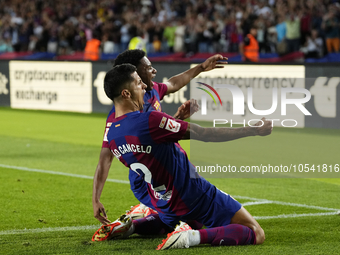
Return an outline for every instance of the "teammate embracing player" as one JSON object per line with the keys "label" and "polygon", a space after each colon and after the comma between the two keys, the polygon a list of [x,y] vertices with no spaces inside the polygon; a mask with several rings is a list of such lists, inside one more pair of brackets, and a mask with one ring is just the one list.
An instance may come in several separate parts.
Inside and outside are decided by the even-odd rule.
{"label": "teammate embracing player", "polygon": [[[153,111],[161,111],[161,101],[165,95],[176,92],[177,91],[187,84],[195,77],[202,72],[211,70],[215,68],[223,68],[223,65],[228,63],[224,61],[228,59],[218,54],[211,57],[197,66],[170,78],[166,83],[156,83],[151,80],[155,78],[157,71],[146,56],[144,51],[140,50],[128,50],[116,56],[115,65],[127,63],[134,65],[137,69],[137,73],[141,78],[143,82],[147,85],[146,92],[144,96],[144,105],[143,110],[144,112]],[[100,155],[94,178],[92,204],[93,202],[94,217],[98,219],[102,224],[109,224],[110,222],[107,217],[104,207],[100,201],[100,197],[113,159],[113,155],[109,149],[107,138],[107,133],[115,118],[115,106],[113,106],[108,116],[106,123],[104,138]],[[181,105],[174,116],[174,118],[183,120],[191,116],[189,114],[198,111],[198,106],[195,100],[190,100]],[[131,209],[129,213],[134,218],[140,218],[155,212],[151,209],[143,204],[139,204]],[[144,192],[147,191],[146,186]],[[141,192],[142,188],[138,191]]]}
{"label": "teammate embracing player", "polygon": [[[127,64],[123,64],[115,67],[106,74],[104,81],[104,88],[107,95],[114,102],[116,110],[116,116],[107,134],[109,148],[114,156],[129,168],[129,177],[132,191],[142,189],[140,193],[135,193],[137,199],[159,213],[132,222],[129,217],[122,217],[117,221],[98,230],[94,236],[94,241],[119,236],[127,236],[133,233],[147,233],[154,234],[154,229],[161,231],[161,226],[165,224],[172,227],[177,226],[158,247],[159,250],[174,248],[183,248],[205,243],[209,243],[213,245],[233,245],[262,244],[265,238],[264,231],[246,209],[229,195],[221,191],[197,174],[196,170],[189,160],[184,150],[175,144],[181,139],[194,139],[209,142],[223,142],[250,136],[259,135],[263,136],[268,135],[272,132],[271,122],[264,119],[257,123],[255,127],[233,128],[204,128],[197,125],[178,120],[164,113],[153,111],[143,113],[144,97],[147,87],[138,75],[134,66]],[[205,225],[208,229],[193,230],[184,222],[195,220]],[[143,191],[147,186],[147,196]]]}

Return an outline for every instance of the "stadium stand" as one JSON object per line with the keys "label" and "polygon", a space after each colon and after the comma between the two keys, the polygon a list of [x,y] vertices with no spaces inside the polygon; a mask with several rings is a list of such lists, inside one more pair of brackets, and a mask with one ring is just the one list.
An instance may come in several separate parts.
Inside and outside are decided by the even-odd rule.
{"label": "stadium stand", "polygon": [[21,0],[11,1],[0,1],[0,54],[0,59],[39,59],[82,60],[86,42],[96,33],[100,34],[101,46],[101,60],[111,59],[127,48],[130,39],[141,33],[145,41],[148,57],[162,61],[185,60],[203,59],[193,55],[204,53],[212,54],[218,52],[231,54],[230,61],[242,61],[239,55],[239,45],[253,24],[257,27],[257,39],[260,50],[260,62],[293,61],[303,59],[300,54],[309,62],[339,62],[340,32],[340,5],[338,0],[296,0],[243,0],[239,1],[229,0],[127,0],[101,0],[83,1],[69,0],[47,1],[36,0],[28,1]]}

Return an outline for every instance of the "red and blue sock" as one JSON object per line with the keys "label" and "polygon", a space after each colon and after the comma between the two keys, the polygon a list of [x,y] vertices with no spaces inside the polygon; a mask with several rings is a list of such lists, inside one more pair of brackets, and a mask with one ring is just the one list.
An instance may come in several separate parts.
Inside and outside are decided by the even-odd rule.
{"label": "red and blue sock", "polygon": [[253,230],[245,226],[237,224],[231,224],[226,226],[197,230],[200,232],[201,244],[209,243],[214,246],[223,245],[229,246],[234,245],[241,245],[256,244],[256,238],[255,234]]}

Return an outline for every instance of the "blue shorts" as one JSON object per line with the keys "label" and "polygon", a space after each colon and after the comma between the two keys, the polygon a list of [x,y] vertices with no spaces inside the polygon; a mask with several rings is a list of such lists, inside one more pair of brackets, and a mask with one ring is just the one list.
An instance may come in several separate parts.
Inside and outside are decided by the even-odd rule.
{"label": "blue shorts", "polygon": [[207,196],[207,199],[201,203],[202,209],[205,208],[205,214],[195,217],[195,220],[203,224],[208,228],[223,226],[230,225],[231,219],[235,214],[235,213],[241,209],[242,205],[228,194],[227,194],[213,186],[215,190],[215,195],[212,197]]}
{"label": "blue shorts", "polygon": [[208,191],[197,201],[194,201],[195,206],[191,210],[189,213],[181,216],[168,215],[164,214],[159,214],[161,220],[166,224],[173,227],[180,221],[186,222],[191,220],[195,220],[209,228],[229,225],[233,216],[234,216],[236,212],[240,210],[242,206],[239,202],[234,199],[229,195],[218,189],[213,185],[209,183],[210,187]]}
{"label": "blue shorts", "polygon": [[158,210],[160,219],[166,224],[174,228],[180,221],[188,222],[186,221],[195,220],[209,228],[223,226],[230,224],[231,219],[235,214],[241,208],[241,204],[230,196],[217,188],[203,178],[198,179],[196,179],[198,187],[202,187],[201,195],[189,205],[190,209],[189,213],[182,215],[176,215],[172,213],[162,212],[161,208],[154,208],[149,197],[147,189],[147,183],[143,181],[134,184],[133,192],[137,199],[149,207]]}

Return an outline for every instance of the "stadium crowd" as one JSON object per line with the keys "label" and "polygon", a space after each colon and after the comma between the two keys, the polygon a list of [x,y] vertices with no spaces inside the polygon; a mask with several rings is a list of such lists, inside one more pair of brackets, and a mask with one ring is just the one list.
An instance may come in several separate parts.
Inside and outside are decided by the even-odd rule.
{"label": "stadium crowd", "polygon": [[338,0],[195,0],[94,0],[90,1],[80,0],[2,0],[0,4],[0,52],[21,51],[50,52],[62,55],[77,51],[84,51],[87,41],[95,37],[101,41],[101,49],[103,53],[117,53],[127,49],[129,43],[132,38],[142,38],[145,43],[147,52],[185,52],[189,55],[196,52],[238,52],[240,43],[253,25],[257,27],[257,39],[261,53],[277,53],[281,55],[291,52],[302,51],[309,57],[318,57],[331,52],[339,52],[340,44],[340,5]]}

